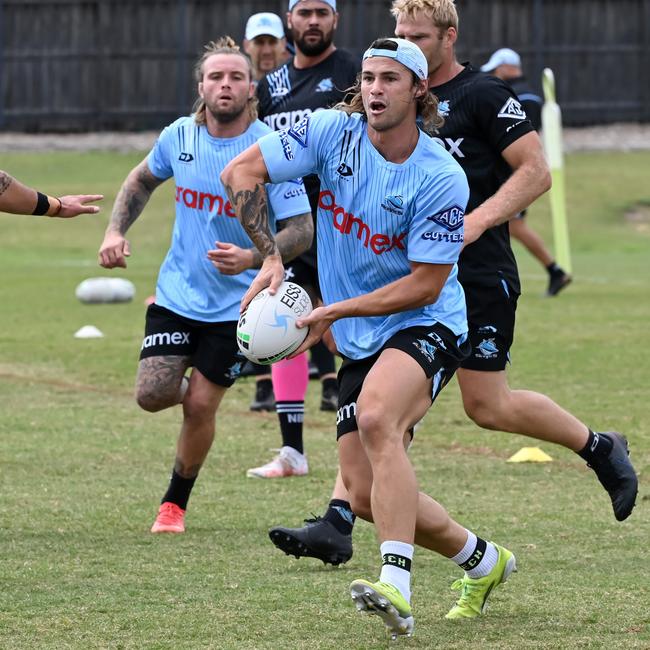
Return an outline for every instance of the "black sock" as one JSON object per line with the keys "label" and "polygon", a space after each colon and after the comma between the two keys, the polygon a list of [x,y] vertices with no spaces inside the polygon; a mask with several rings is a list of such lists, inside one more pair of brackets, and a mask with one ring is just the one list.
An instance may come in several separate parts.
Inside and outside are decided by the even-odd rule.
{"label": "black sock", "polygon": [[600,434],[589,429],[589,437],[587,443],[584,448],[577,452],[579,456],[588,462],[596,458],[600,458],[608,456],[612,449],[613,445],[609,439]]}
{"label": "black sock", "polygon": [[322,341],[318,341],[310,350],[312,362],[317,366],[319,376],[336,372],[335,360],[333,355]]}
{"label": "black sock", "polygon": [[197,477],[189,478],[185,478],[181,476],[174,470],[173,470],[169,486],[161,502],[172,502],[179,506],[181,509],[186,510],[188,501],[195,482]]}
{"label": "black sock", "polygon": [[338,389],[337,379],[334,377],[330,377],[322,380],[322,392],[333,391],[337,391]]}
{"label": "black sock", "polygon": [[345,535],[351,535],[356,516],[351,509],[350,503],[344,500],[332,499],[324,516],[323,519],[329,522],[341,533]]}
{"label": "black sock", "polygon": [[267,395],[273,392],[272,380],[269,379],[256,380],[256,391],[263,395]]}
{"label": "black sock", "polygon": [[288,446],[293,448],[300,453],[304,453],[303,448],[303,431],[304,409],[304,401],[276,401],[276,411],[278,415],[281,431],[283,446]]}
{"label": "black sock", "polygon": [[554,261],[547,265],[546,268],[550,276],[553,276],[564,275],[564,272],[562,268],[558,266],[556,262]]}

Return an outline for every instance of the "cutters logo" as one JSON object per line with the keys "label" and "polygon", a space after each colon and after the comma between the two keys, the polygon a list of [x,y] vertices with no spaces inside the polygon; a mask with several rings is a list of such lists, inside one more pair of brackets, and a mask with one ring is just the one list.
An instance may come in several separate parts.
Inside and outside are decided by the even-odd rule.
{"label": "cutters logo", "polygon": [[320,191],[318,205],[323,211],[332,213],[332,221],[334,228],[344,235],[351,235],[353,227],[356,227],[356,238],[363,243],[364,248],[370,248],[374,254],[379,255],[397,248],[405,251],[405,244],[404,240],[407,235],[407,231],[397,235],[390,235],[382,233],[371,233],[369,226],[365,223],[361,217],[357,217],[352,213],[346,212],[344,208],[336,204],[336,197],[330,190]]}
{"label": "cutters logo", "polygon": [[428,217],[426,219],[432,221],[450,232],[457,230],[463,226],[464,218],[464,209],[456,205],[455,205],[443,211]]}
{"label": "cutters logo", "polygon": [[404,201],[402,195],[388,195],[381,204],[381,207],[391,213],[401,216],[404,212]]}
{"label": "cutters logo", "polygon": [[216,216],[222,216],[225,212],[225,215],[232,218],[237,218],[229,201],[218,195],[198,191],[193,189],[176,186],[176,194],[175,199],[177,203],[181,203],[188,208],[213,212],[216,208]]}
{"label": "cutters logo", "polygon": [[295,158],[291,146],[291,144],[287,136],[287,131],[283,130],[278,132],[278,134],[282,147],[285,158],[289,161],[291,161]]}
{"label": "cutters logo", "polygon": [[462,243],[464,241],[464,237],[462,233],[453,233],[434,231],[427,231],[422,234],[421,238],[425,240],[436,242],[458,243]]}

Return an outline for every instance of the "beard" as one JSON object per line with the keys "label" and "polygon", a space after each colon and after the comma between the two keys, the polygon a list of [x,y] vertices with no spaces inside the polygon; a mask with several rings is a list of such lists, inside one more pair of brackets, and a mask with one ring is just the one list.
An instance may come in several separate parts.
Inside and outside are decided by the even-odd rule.
{"label": "beard", "polygon": [[206,106],[206,109],[210,111],[211,114],[218,123],[223,124],[228,124],[233,122],[239,118],[247,107],[247,102],[242,105],[235,105],[228,109],[216,109],[213,107]]}
{"label": "beard", "polygon": [[322,33],[320,40],[315,42],[306,42],[305,35],[299,36],[296,30],[291,29],[294,44],[305,56],[312,57],[318,56],[330,47],[333,41],[334,30],[333,29],[326,33]]}

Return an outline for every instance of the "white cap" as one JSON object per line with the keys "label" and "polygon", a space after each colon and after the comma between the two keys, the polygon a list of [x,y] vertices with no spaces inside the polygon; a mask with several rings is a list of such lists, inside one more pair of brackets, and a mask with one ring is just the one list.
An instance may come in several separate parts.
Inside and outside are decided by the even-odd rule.
{"label": "white cap", "polygon": [[521,59],[518,53],[509,48],[501,48],[492,54],[488,62],[481,66],[481,71],[488,72],[492,71],[501,65],[510,65],[518,67],[521,67]]}
{"label": "white cap", "polygon": [[396,43],[395,49],[379,48],[371,48],[367,49],[363,56],[363,60],[374,57],[385,57],[395,59],[410,70],[415,73],[418,78],[422,80],[427,79],[428,75],[428,66],[427,61],[421,49],[415,44],[404,39],[396,38],[383,39]]}
{"label": "white cap", "polygon": [[284,28],[281,18],[276,14],[267,12],[253,14],[247,21],[245,32],[245,38],[250,41],[259,36],[264,35],[269,35],[279,39],[284,38],[285,35]]}

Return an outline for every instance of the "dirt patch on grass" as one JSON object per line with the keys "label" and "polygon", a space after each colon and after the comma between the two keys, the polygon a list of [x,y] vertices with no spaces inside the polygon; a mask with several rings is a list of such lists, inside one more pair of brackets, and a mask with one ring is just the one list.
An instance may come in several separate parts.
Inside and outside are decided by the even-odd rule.
{"label": "dirt patch on grass", "polygon": [[629,208],[624,214],[625,221],[631,225],[638,232],[650,232],[650,204],[641,203]]}

